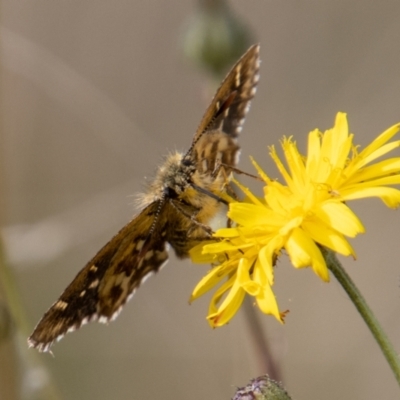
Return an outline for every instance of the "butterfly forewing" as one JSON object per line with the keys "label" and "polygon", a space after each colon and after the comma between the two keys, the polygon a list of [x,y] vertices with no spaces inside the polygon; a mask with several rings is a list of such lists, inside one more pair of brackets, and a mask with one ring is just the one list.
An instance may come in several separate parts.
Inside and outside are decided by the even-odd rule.
{"label": "butterfly forewing", "polygon": [[51,345],[67,333],[90,321],[107,322],[115,317],[140,284],[151,274],[158,271],[168,258],[167,248],[170,243],[179,258],[187,257],[191,248],[196,244],[210,237],[211,230],[208,226],[212,218],[221,211],[224,206],[217,194],[224,190],[231,167],[236,166],[239,150],[237,139],[256,89],[259,75],[259,45],[250,48],[231,70],[221,85],[202,119],[189,150],[184,154],[177,153],[170,155],[159,169],[147,192],[141,198],[144,209],[98,252],[96,256],[83,268],[58,299],[45,314],[28,340],[29,347],[35,347],[41,351],[48,351]]}

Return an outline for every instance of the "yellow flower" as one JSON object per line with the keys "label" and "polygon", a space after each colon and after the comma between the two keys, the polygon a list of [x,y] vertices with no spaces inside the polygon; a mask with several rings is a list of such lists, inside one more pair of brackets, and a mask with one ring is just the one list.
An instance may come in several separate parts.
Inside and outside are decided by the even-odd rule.
{"label": "yellow flower", "polygon": [[294,267],[301,268],[310,266],[322,280],[329,281],[329,273],[319,246],[324,246],[338,253],[355,257],[355,252],[346,238],[365,232],[362,223],[348,206],[348,201],[369,197],[379,197],[388,207],[395,208],[400,204],[400,191],[387,185],[400,184],[400,157],[375,161],[400,145],[400,140],[388,142],[400,129],[399,123],[384,132],[360,153],[353,143],[353,134],[349,134],[346,114],[338,112],[334,127],[323,133],[317,130],[309,132],[307,157],[301,156],[292,138],[284,138],[281,144],[286,161],[286,168],[272,146],[269,152],[284,180],[284,184],[272,179],[253,161],[258,173],[265,183],[263,199],[259,198],[235,181],[246,196],[246,202],[234,202],[230,204],[228,216],[236,225],[232,228],[219,229],[215,234],[215,242],[200,245],[191,250],[191,257],[194,262],[212,262],[215,266],[198,284],[192,294],[191,300],[196,299],[224,280],[212,298],[207,319],[213,328],[229,322],[239,308],[246,294],[254,296],[258,306],[264,313],[273,315],[283,323],[284,313],[280,312],[273,291],[275,261],[283,249],[287,252]]}

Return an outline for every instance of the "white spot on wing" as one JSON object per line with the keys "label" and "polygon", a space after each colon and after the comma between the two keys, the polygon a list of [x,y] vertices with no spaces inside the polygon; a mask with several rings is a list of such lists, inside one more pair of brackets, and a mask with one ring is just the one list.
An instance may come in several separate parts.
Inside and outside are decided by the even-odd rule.
{"label": "white spot on wing", "polygon": [[141,251],[145,242],[145,240],[139,240],[136,245],[136,249],[137,251]]}
{"label": "white spot on wing", "polygon": [[160,265],[159,270],[161,270],[168,262],[168,260],[166,260]]}
{"label": "white spot on wing", "polygon": [[99,284],[99,280],[97,279],[95,280],[89,285],[89,289],[93,289],[97,287]]}
{"label": "white spot on wing", "polygon": [[[67,329],[67,333],[72,332],[73,332],[78,328],[74,325],[72,326]],[[60,335],[62,339],[62,337],[65,335]],[[58,341],[58,338],[57,339]]]}
{"label": "white spot on wing", "polygon": [[108,323],[109,319],[108,318],[104,316],[100,316],[98,320],[100,323]]}
{"label": "white spot on wing", "polygon": [[145,275],[142,279],[141,284],[145,283],[148,279],[150,277],[155,274],[153,273],[155,272],[151,271]]}
{"label": "white spot on wing", "polygon": [[128,295],[130,296],[128,296],[126,301],[129,302],[135,293],[136,291],[136,289],[135,289]]}
{"label": "white spot on wing", "polygon": [[[122,310],[122,304],[113,314],[109,320],[110,321],[114,321],[118,316]],[[132,293],[133,295],[133,292]]]}
{"label": "white spot on wing", "polygon": [[236,152],[235,157],[234,165],[238,165],[240,157],[241,152],[240,151],[240,150]]}
{"label": "white spot on wing", "polygon": [[242,65],[240,63],[237,67],[236,71],[235,80],[235,85],[237,89],[240,85],[241,81],[241,69]]}
{"label": "white spot on wing", "polygon": [[145,260],[148,260],[152,258],[154,254],[154,251],[153,250],[149,250],[149,252],[148,250],[144,257]]}
{"label": "white spot on wing", "polygon": [[55,303],[54,307],[61,310],[65,310],[68,305],[68,303],[64,301],[60,300]]}
{"label": "white spot on wing", "polygon": [[93,314],[91,317],[90,315],[89,322],[93,322],[98,320],[99,317],[98,314]]}

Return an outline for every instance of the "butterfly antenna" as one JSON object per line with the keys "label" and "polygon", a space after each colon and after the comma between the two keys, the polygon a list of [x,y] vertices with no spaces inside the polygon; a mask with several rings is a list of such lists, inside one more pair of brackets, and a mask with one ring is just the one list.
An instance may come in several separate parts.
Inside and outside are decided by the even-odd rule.
{"label": "butterfly antenna", "polygon": [[210,191],[207,190],[199,186],[192,183],[189,185],[194,189],[200,193],[204,194],[214,199],[223,204],[228,205],[229,203],[228,201]]}
{"label": "butterfly antenna", "polygon": [[166,198],[166,194],[164,192],[161,197],[159,201],[158,199],[158,204],[153,221],[146,237],[140,253],[140,257],[144,251],[147,251],[145,246],[148,241],[152,235],[154,233],[157,222],[163,207],[165,203]]}

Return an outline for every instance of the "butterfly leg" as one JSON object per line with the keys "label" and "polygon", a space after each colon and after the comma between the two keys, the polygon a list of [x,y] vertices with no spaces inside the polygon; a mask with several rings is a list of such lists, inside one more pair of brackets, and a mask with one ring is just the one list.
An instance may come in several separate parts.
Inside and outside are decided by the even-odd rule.
{"label": "butterfly leg", "polygon": [[236,173],[237,174],[244,175],[260,181],[264,182],[262,178],[256,175],[251,174],[235,167],[225,164],[221,162],[216,166],[219,168],[223,167],[225,168],[229,168],[231,171]]}
{"label": "butterfly leg", "polygon": [[183,204],[173,200],[171,200],[170,203],[175,209],[176,210],[187,218],[192,222],[192,224],[187,232],[188,236],[198,227],[202,228],[206,234],[207,237],[211,237],[211,236],[213,232],[211,228],[207,225],[203,224],[196,219],[197,214],[202,210],[199,208],[195,208],[194,206],[190,205],[190,212],[185,209]]}

